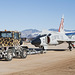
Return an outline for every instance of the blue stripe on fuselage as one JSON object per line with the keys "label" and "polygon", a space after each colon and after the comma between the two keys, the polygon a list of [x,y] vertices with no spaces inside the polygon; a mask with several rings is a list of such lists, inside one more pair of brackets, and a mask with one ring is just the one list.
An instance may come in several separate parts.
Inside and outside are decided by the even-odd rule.
{"label": "blue stripe on fuselage", "polygon": [[75,31],[74,33],[64,33],[68,36],[71,35],[75,35]]}

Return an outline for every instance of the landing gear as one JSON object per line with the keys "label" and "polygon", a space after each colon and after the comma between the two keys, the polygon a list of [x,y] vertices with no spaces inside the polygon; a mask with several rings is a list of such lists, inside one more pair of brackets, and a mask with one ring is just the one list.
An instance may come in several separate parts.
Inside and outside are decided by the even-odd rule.
{"label": "landing gear", "polygon": [[46,53],[46,48],[45,50],[44,46],[39,47],[41,48],[40,54],[41,52],[41,54]]}
{"label": "landing gear", "polygon": [[69,43],[69,47],[68,47],[71,52],[72,50],[72,46],[70,45],[72,45],[70,41]]}
{"label": "landing gear", "polygon": [[45,50],[43,46],[41,46],[42,50]]}
{"label": "landing gear", "polygon": [[44,48],[43,46],[38,47],[42,49],[41,50],[40,53],[43,54]]}

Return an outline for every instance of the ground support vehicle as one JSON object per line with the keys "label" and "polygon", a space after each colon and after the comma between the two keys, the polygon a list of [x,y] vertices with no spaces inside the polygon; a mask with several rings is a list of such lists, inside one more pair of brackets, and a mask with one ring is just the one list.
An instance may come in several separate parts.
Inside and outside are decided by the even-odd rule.
{"label": "ground support vehicle", "polygon": [[8,31],[4,30],[6,31],[0,31],[0,59],[4,59],[8,61],[12,60],[13,57],[17,57],[26,58],[27,56],[27,51],[28,47],[26,46],[21,46],[22,44],[21,38],[20,35],[21,35],[20,32],[16,31]]}

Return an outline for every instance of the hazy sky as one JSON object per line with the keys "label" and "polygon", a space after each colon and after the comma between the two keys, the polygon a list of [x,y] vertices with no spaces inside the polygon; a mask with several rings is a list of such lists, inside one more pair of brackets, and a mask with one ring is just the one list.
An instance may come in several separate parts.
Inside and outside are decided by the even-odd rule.
{"label": "hazy sky", "polygon": [[60,23],[62,15],[64,14],[64,28],[67,29],[74,29],[75,31],[75,0],[0,0],[0,30],[16,30],[21,31],[27,29],[36,29],[40,30],[54,28],[59,28]]}

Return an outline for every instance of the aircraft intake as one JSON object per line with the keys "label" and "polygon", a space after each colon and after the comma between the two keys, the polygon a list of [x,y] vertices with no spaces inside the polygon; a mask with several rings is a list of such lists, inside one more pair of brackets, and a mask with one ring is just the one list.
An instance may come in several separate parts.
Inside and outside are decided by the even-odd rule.
{"label": "aircraft intake", "polygon": [[47,36],[47,44],[51,43],[50,42],[50,38],[51,37]]}

